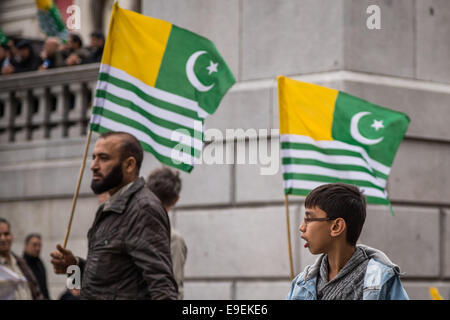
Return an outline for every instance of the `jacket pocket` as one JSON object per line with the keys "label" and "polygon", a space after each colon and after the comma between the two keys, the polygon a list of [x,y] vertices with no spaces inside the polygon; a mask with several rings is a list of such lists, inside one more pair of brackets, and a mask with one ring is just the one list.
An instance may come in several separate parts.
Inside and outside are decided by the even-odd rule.
{"label": "jacket pocket", "polygon": [[120,272],[123,259],[123,240],[118,236],[118,232],[114,232],[97,237],[95,242],[90,249],[92,262],[91,273],[94,282],[96,282],[100,285],[110,284],[117,282],[121,275]]}

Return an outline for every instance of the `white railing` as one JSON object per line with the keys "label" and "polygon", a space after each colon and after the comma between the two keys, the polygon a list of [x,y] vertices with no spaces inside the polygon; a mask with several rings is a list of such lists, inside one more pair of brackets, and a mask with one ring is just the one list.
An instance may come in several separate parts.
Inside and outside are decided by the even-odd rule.
{"label": "white railing", "polygon": [[99,63],[60,68],[43,71],[37,71],[4,76],[0,75],[0,143],[9,143],[56,138],[73,137],[78,137],[86,134],[90,113],[90,107],[95,89],[98,73]]}

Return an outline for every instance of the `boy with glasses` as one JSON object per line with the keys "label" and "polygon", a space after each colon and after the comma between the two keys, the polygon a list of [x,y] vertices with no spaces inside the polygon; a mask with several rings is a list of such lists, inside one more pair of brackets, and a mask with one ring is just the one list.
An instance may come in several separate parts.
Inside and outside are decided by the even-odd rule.
{"label": "boy with glasses", "polygon": [[364,197],[357,187],[350,185],[335,183],[320,186],[313,190],[305,199],[305,218],[298,230],[302,233],[301,238],[306,241],[304,247],[309,249],[312,254],[322,254],[312,266],[308,266],[293,280],[287,299],[294,300],[395,300],[409,299],[399,279],[400,271],[399,267],[391,262],[383,252],[363,245],[356,244],[361,232],[366,216],[366,202]]}

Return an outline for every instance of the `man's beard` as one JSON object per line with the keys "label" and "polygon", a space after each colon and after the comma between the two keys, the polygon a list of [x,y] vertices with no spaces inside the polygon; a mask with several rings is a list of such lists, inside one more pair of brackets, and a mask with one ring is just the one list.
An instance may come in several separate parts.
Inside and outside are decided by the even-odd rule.
{"label": "man's beard", "polygon": [[11,247],[11,243],[10,243],[7,241],[2,241],[0,247],[0,256],[7,256],[9,254]]}
{"label": "man's beard", "polygon": [[95,194],[100,194],[110,190],[118,186],[122,183],[123,178],[122,165],[120,162],[118,165],[114,167],[108,175],[99,181],[92,180],[91,183],[91,188]]}
{"label": "man's beard", "polygon": [[2,243],[0,247],[0,256],[4,256],[8,253],[10,252],[10,246],[8,244],[4,243]]}

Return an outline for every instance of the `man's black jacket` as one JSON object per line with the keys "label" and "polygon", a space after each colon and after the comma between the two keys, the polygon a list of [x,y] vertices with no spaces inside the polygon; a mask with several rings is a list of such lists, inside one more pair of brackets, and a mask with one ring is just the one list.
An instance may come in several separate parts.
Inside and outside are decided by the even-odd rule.
{"label": "man's black jacket", "polygon": [[88,255],[85,261],[80,259],[79,266],[82,271],[81,292],[81,299],[177,299],[177,286],[173,276],[172,265],[170,253],[170,223],[167,214],[160,201],[146,186],[143,178],[138,178],[119,198],[115,200],[107,210],[103,211],[104,205],[99,206],[93,225],[88,233]]}
{"label": "man's black jacket", "polygon": [[40,289],[45,299],[50,300],[47,285],[46,269],[39,257],[35,257],[31,256],[24,252],[23,254],[23,258],[33,273],[36,279]]}

